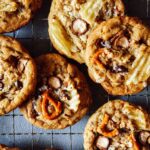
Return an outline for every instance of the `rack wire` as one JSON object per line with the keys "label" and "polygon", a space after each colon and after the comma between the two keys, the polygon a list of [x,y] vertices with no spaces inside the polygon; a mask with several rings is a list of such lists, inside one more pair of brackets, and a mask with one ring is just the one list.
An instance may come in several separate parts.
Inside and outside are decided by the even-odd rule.
{"label": "rack wire", "polygon": [[[150,87],[148,87],[140,93],[136,95],[119,97],[110,96],[100,87],[92,82],[89,78],[86,71],[86,67],[84,65],[80,66],[77,64],[81,70],[84,70],[84,74],[86,74],[87,79],[90,85],[93,96],[93,104],[90,109],[90,111],[81,121],[74,125],[63,130],[50,130],[44,131],[46,130],[39,129],[31,125],[25,120],[23,116],[18,109],[0,118],[0,143],[2,143],[11,146],[17,146],[25,150],[43,150],[48,147],[53,148],[67,150],[83,150],[83,134],[84,128],[90,115],[99,107],[103,104],[110,100],[116,99],[118,98],[129,101],[142,106],[146,108],[150,113]],[[45,53],[55,51],[51,44],[49,40],[48,33],[48,23],[47,18],[50,8],[51,0],[43,0],[43,7],[34,18],[28,25],[14,32],[6,34],[7,35],[17,38],[29,51],[33,57],[40,55]],[[127,10],[127,14],[131,16],[136,16],[141,18],[145,22],[150,25],[150,0],[124,0]]]}

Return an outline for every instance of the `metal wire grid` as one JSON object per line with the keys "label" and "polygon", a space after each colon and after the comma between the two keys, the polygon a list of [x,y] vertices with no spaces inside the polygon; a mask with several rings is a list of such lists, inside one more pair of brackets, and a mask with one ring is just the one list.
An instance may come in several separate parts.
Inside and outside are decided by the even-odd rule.
{"label": "metal wire grid", "polygon": [[[20,113],[18,109],[10,113],[3,117],[0,117],[0,143],[2,143],[11,146],[17,146],[25,150],[44,150],[46,147],[67,150],[83,150],[83,133],[85,125],[90,115],[100,106],[110,100],[120,98],[134,103],[140,105],[144,107],[150,112],[150,86],[140,93],[136,95],[120,97],[117,97],[109,95],[100,87],[93,83],[89,78],[86,71],[86,67],[84,65],[79,67],[82,70],[84,70],[84,75],[85,73],[90,85],[93,96],[94,101],[89,113],[79,122],[71,127],[69,127],[63,130],[50,130],[46,131],[35,127],[29,124]],[[21,41],[25,47],[29,50],[32,56],[37,56],[41,54],[49,52],[54,51],[53,47],[49,41],[47,30],[48,27],[47,18],[49,11],[51,0],[44,0],[43,6],[39,13],[35,16],[34,20],[24,27],[15,32],[10,33],[5,35],[8,35],[14,37]],[[136,16],[141,18],[150,25],[150,0],[124,0],[126,5],[128,14],[132,16]]]}

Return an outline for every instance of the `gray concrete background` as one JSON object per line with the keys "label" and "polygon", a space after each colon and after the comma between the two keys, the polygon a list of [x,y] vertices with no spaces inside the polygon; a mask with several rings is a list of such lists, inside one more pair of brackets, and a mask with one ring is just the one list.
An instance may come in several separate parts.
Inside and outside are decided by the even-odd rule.
{"label": "gray concrete background", "polygon": [[[6,144],[10,146],[17,146],[25,150],[44,150],[44,148],[48,147],[65,150],[83,150],[83,136],[82,136],[84,129],[86,123],[89,117],[96,109],[109,100],[112,100],[117,98],[121,98],[123,99],[145,107],[150,112],[150,86],[140,93],[136,95],[120,97],[113,97],[108,95],[103,89],[104,88],[99,87],[90,80],[87,74],[85,65],[79,66],[78,63],[79,69],[85,73],[93,94],[93,98],[94,100],[89,113],[79,122],[71,127],[67,128],[63,130],[49,130],[47,131],[34,127],[27,122],[20,113],[18,109],[3,117],[0,117],[0,143]],[[15,32],[7,34],[18,39],[29,51],[33,57],[49,52],[55,51],[51,45],[48,35],[47,29],[48,27],[47,18],[49,11],[51,0],[43,0],[44,2],[42,9],[38,13],[30,23],[26,26],[20,29]],[[136,16],[141,18],[146,24],[150,25],[150,0],[124,0],[127,10],[126,14],[132,16]],[[70,60],[73,64],[75,62]]]}

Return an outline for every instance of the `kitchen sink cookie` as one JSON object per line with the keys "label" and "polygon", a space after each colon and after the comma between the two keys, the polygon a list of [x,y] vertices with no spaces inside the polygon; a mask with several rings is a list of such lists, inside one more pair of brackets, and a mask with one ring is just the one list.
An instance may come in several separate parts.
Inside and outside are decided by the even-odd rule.
{"label": "kitchen sink cookie", "polygon": [[122,2],[122,0],[53,0],[49,17],[49,32],[50,38],[55,48],[61,53],[79,62],[79,63],[83,63],[84,61],[86,45],[88,36],[92,29],[98,24],[104,20],[107,20],[113,17],[118,16],[123,16],[124,14],[124,6]]}
{"label": "kitchen sink cookie", "polygon": [[9,37],[1,36],[0,37],[0,115],[3,115],[13,110],[14,109],[28,98],[28,97],[34,90],[36,82],[36,67],[33,60],[22,46],[16,40]]}
{"label": "kitchen sink cookie", "polygon": [[86,53],[86,62],[89,69],[89,74],[93,80],[97,83],[101,83],[101,84],[109,94],[115,95],[119,95],[134,94],[139,92],[144,89],[147,85],[150,77],[150,32],[149,28],[143,25],[138,19],[130,17],[118,17],[111,19],[100,24],[90,35],[88,39]]}
{"label": "kitchen sink cookie", "polygon": [[4,145],[0,144],[0,150],[21,150],[18,148],[11,148]]}
{"label": "kitchen sink cookie", "polygon": [[42,0],[0,0],[0,33],[10,32],[15,30],[25,25],[30,21],[33,16],[33,15],[41,6]]}
{"label": "kitchen sink cookie", "polygon": [[138,150],[149,150],[150,146],[150,115],[141,108],[141,107],[133,105],[127,102],[120,100],[113,100],[115,101],[110,101],[97,110],[91,117],[88,122],[85,128],[84,137],[84,146],[85,150]]}
{"label": "kitchen sink cookie", "polygon": [[89,89],[84,77],[80,71],[73,65],[68,63],[64,58],[57,54],[46,54],[48,55],[43,55],[37,58],[36,61],[38,68],[38,78],[36,91],[34,96],[30,100],[30,101],[25,104],[21,107],[21,111],[29,122],[38,127],[46,129],[61,129],[71,125],[75,123],[81,119],[86,113],[91,103],[91,97]]}

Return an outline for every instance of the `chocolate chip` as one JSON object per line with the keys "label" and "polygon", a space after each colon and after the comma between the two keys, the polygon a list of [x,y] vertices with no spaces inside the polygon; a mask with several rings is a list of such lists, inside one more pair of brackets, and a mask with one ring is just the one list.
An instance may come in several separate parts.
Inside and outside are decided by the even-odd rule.
{"label": "chocolate chip", "polygon": [[1,81],[0,84],[0,91],[2,91],[2,90],[4,86],[4,85]]}
{"label": "chocolate chip", "polygon": [[132,55],[129,59],[130,62],[133,62],[135,60],[135,56]]}
{"label": "chocolate chip", "polygon": [[99,38],[99,39],[96,40],[95,44],[97,48],[104,48],[105,46],[101,43],[105,42],[103,40]]}
{"label": "chocolate chip", "polygon": [[19,59],[16,57],[12,55],[10,56],[9,57],[7,60],[10,64],[11,66],[16,67],[17,67]]}
{"label": "chocolate chip", "polygon": [[15,85],[18,89],[22,89],[23,87],[23,83],[21,81],[17,80],[15,83]]}

